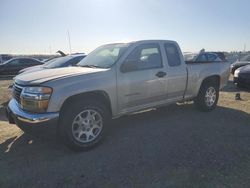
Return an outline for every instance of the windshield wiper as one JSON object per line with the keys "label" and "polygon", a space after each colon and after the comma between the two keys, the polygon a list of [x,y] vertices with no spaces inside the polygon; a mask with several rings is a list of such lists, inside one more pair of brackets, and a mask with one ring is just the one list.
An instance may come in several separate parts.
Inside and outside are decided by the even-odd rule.
{"label": "windshield wiper", "polygon": [[77,65],[81,67],[94,68],[103,68],[95,65],[94,65]]}

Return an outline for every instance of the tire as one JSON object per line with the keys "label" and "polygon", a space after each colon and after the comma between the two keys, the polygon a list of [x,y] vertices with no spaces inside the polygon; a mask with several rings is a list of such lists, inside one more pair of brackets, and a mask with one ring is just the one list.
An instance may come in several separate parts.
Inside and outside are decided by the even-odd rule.
{"label": "tire", "polygon": [[216,108],[219,97],[219,86],[216,84],[212,82],[205,82],[201,87],[198,95],[195,99],[194,102],[195,106],[201,111],[205,111],[206,112],[211,111]]}
{"label": "tire", "polygon": [[83,151],[88,150],[98,145],[104,135],[109,115],[108,110],[103,104],[97,101],[93,101],[89,100],[90,101],[85,101],[80,103],[78,102],[74,102],[66,106],[66,110],[62,111],[62,117],[60,118],[60,122],[59,129],[61,137],[66,145],[71,149],[77,151]]}

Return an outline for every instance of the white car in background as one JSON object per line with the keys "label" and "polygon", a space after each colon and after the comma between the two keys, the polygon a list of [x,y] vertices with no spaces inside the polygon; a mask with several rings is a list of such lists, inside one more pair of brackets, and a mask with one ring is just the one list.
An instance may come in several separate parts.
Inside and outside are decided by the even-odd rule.
{"label": "white car in background", "polygon": [[197,62],[201,63],[199,62],[205,62],[203,63],[210,62],[224,62],[226,60],[225,55],[221,52],[203,52],[199,53],[188,53],[184,54],[184,58],[185,62],[193,63]]}
{"label": "white car in background", "polygon": [[45,64],[31,67],[23,69],[19,71],[19,74],[23,74],[32,72],[39,71],[46,69],[61,68],[63,67],[76,66],[76,64],[80,62],[86,55],[84,54],[72,54],[74,55],[69,55],[62,57],[55,58],[48,61]]}

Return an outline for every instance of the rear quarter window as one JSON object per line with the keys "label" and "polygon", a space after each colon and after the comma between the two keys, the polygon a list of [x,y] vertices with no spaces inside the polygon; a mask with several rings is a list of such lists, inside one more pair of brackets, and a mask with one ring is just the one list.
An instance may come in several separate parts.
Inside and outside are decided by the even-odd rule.
{"label": "rear quarter window", "polygon": [[181,64],[181,61],[179,52],[177,47],[176,46],[176,45],[169,43],[171,44],[165,44],[164,46],[166,53],[168,61],[169,66],[173,67],[178,66],[182,65]]}

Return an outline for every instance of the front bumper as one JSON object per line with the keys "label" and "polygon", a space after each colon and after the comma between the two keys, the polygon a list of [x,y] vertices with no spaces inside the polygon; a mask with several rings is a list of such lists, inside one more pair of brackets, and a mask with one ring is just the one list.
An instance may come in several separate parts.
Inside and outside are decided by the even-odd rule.
{"label": "front bumper", "polygon": [[36,126],[37,127],[53,125],[57,125],[57,124],[59,117],[59,113],[57,112],[39,113],[39,114],[27,112],[22,110],[19,105],[15,99],[12,99],[9,103],[7,108],[6,109],[6,115],[9,121],[9,123],[13,124],[14,123],[18,125],[19,127],[21,126],[30,127],[30,126],[34,127]]}
{"label": "front bumper", "polygon": [[250,79],[239,77],[234,77],[233,82],[238,85],[240,85],[246,87],[250,87]]}
{"label": "front bumper", "polygon": [[249,85],[250,83],[250,78],[234,77],[233,82],[237,84],[239,83]]}

